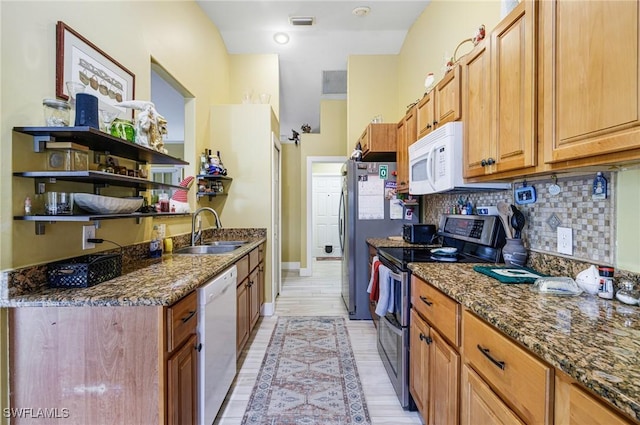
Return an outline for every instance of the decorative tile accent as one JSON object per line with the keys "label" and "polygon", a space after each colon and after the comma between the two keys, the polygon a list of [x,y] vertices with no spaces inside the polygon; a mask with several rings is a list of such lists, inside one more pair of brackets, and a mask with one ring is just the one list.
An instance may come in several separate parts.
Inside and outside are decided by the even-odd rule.
{"label": "decorative tile accent", "polygon": [[[550,178],[546,180],[529,181],[527,185],[536,187],[537,201],[531,204],[517,206],[525,215],[527,223],[522,233],[525,244],[530,250],[557,255],[556,231],[553,227],[560,223],[573,229],[574,241],[573,258],[594,264],[605,265],[615,265],[615,203],[616,173],[604,172],[603,174],[608,181],[608,197],[603,200],[591,200],[591,190],[595,174],[575,177],[558,178],[557,183],[562,191],[556,196],[549,194],[549,187],[555,182]],[[513,192],[509,190],[501,191],[427,195],[423,197],[423,222],[437,224],[440,216],[449,213],[459,198],[470,201],[475,207],[496,205],[498,201],[513,203]],[[522,183],[516,183],[518,188]]]}

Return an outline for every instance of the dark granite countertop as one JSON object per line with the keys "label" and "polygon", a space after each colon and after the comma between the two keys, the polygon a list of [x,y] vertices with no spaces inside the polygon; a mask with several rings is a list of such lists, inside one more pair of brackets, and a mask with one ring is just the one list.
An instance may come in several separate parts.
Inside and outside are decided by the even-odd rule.
{"label": "dark granite countertop", "polygon": [[640,421],[640,307],[627,305],[615,300],[605,300],[593,295],[584,294],[573,297],[567,297],[537,294],[529,290],[531,284],[503,284],[496,280],[474,271],[471,264],[411,263],[410,267],[414,274],[431,284],[553,366],[566,373],[616,407]]}
{"label": "dark granite countertop", "polygon": [[422,247],[432,247],[436,245],[420,244],[415,244],[406,242],[402,239],[398,240],[396,236],[394,239],[384,238],[370,238],[366,239],[366,243],[376,248],[385,247],[417,248]]}
{"label": "dark granite countertop", "polygon": [[223,271],[266,240],[266,238],[251,238],[248,243],[228,254],[213,255],[209,254],[201,255],[164,255],[162,260],[146,260],[143,266],[113,279],[88,288],[52,288],[44,287],[32,292],[9,296],[0,300],[0,307],[69,306],[169,306]]}

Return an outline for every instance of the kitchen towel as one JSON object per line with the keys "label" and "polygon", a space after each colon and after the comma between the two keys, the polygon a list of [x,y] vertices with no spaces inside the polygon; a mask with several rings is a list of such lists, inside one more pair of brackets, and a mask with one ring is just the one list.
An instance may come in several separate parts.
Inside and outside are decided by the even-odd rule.
{"label": "kitchen towel", "polygon": [[523,283],[533,283],[537,278],[547,276],[532,269],[524,267],[518,267],[480,266],[473,266],[474,271],[481,273],[498,280],[502,283],[518,284]]}
{"label": "kitchen towel", "polygon": [[379,297],[379,278],[378,269],[381,264],[378,256],[373,256],[369,284],[366,292],[370,294],[370,301],[378,301]]}
{"label": "kitchen towel", "polygon": [[378,316],[382,317],[388,313],[394,313],[394,299],[393,282],[391,276],[391,270],[382,264],[378,267],[379,279],[379,297],[375,312]]}

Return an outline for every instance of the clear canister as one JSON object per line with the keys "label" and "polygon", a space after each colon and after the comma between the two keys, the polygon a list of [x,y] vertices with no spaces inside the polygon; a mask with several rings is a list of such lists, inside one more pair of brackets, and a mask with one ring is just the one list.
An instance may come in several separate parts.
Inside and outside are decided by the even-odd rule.
{"label": "clear canister", "polygon": [[43,102],[45,125],[51,127],[60,127],[69,126],[70,118],[70,106],[67,102],[54,99],[44,99]]}

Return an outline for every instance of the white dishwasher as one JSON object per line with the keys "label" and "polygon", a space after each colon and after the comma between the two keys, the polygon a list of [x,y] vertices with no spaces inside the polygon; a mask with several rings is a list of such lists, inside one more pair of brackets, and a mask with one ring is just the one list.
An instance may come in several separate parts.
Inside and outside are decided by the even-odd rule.
{"label": "white dishwasher", "polygon": [[198,359],[198,423],[202,425],[211,425],[217,414],[231,385],[236,373],[236,291],[237,269],[234,265],[209,282],[198,289],[198,322],[197,326],[199,341],[202,344]]}

